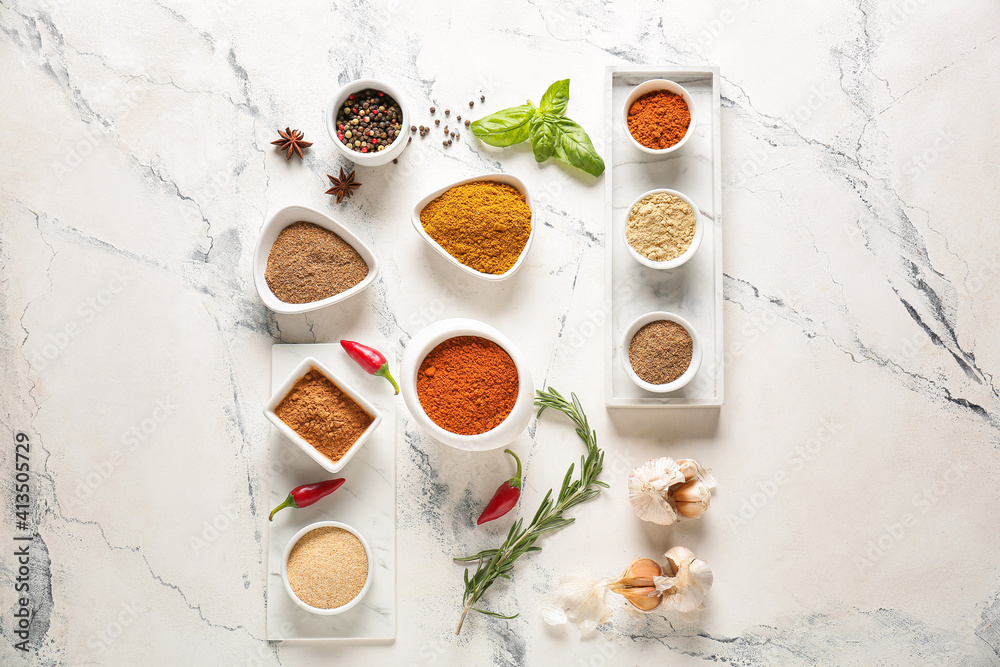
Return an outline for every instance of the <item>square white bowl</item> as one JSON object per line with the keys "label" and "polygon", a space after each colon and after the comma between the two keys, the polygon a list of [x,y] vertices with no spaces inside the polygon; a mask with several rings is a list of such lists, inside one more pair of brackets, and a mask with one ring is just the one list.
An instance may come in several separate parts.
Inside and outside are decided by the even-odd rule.
{"label": "square white bowl", "polygon": [[[293,205],[284,207],[272,213],[265,219],[256,243],[253,265],[254,282],[259,295],[264,304],[274,312],[282,314],[297,314],[317,310],[334,304],[356,295],[371,285],[379,277],[380,265],[374,253],[361,239],[342,224],[320,211],[305,206]],[[369,267],[368,275],[359,283],[351,288],[340,293],[317,301],[299,304],[286,303],[277,298],[268,286],[265,275],[268,257],[273,245],[281,231],[291,224],[301,221],[309,222],[335,233],[356,250]]]}
{"label": "square white bowl", "polygon": [[[375,406],[315,358],[309,357],[302,360],[268,402],[264,410],[265,417],[286,437],[299,447],[318,464],[330,473],[338,473],[346,466],[354,455],[380,424],[382,420],[382,414]],[[350,448],[338,461],[334,462],[322,454],[276,415],[275,410],[297,381],[314,368],[319,371],[355,401],[373,417],[373,421]]]}
{"label": "square white bowl", "polygon": [[[411,215],[411,220],[414,228],[429,245],[453,264],[465,272],[487,281],[502,281],[512,276],[522,265],[527,255],[537,228],[536,213],[530,194],[524,182],[512,175],[500,173],[491,173],[458,181],[441,188],[420,200],[415,206]],[[421,211],[432,201],[436,199],[452,188],[466,184],[481,181],[491,181],[511,186],[518,190],[525,198],[531,214],[531,231],[523,249],[514,265],[502,274],[492,274],[484,273],[462,263],[436,241],[424,230],[420,217]]]}

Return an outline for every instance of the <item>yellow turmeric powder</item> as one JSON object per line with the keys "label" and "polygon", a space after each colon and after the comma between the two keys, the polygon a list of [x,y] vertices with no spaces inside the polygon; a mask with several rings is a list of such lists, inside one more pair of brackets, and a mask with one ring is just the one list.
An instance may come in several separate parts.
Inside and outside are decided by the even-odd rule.
{"label": "yellow turmeric powder", "polygon": [[420,220],[426,233],[460,262],[479,272],[496,275],[505,273],[515,264],[527,242],[531,231],[531,211],[523,194],[512,186],[491,181],[477,181],[453,187],[424,207],[420,214]]}

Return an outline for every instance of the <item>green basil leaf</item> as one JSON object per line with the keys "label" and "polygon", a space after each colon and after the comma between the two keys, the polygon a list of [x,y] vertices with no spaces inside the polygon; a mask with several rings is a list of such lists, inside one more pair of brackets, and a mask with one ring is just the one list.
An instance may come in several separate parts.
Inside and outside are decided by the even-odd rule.
{"label": "green basil leaf", "polygon": [[554,154],[555,158],[598,177],[605,169],[605,163],[594,147],[585,130],[578,124],[566,117],[559,117],[550,121],[559,131]]}
{"label": "green basil leaf", "polygon": [[507,147],[525,141],[529,136],[529,125],[536,112],[535,108],[530,105],[523,105],[502,110],[471,123],[471,131],[482,141],[490,145],[500,147]]}
{"label": "green basil leaf", "polygon": [[558,140],[559,130],[552,122],[553,117],[544,113],[540,113],[531,118],[529,136],[536,162],[543,162],[554,154]]}
{"label": "green basil leaf", "polygon": [[555,115],[563,115],[569,100],[569,78],[552,83],[543,96],[540,103],[540,110]]}

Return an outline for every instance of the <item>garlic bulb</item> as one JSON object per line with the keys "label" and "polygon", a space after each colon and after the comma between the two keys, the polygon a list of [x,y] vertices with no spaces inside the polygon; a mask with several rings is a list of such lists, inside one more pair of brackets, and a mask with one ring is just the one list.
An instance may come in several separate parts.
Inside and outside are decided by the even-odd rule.
{"label": "garlic bulb", "polygon": [[695,477],[676,488],[673,492],[673,502],[677,512],[682,516],[688,518],[698,518],[709,508],[711,493],[710,489],[700,477]]}
{"label": "garlic bulb", "polygon": [[643,612],[650,612],[659,607],[662,601],[662,593],[656,588],[655,579],[662,578],[663,572],[661,566],[652,559],[644,558],[637,558],[629,566],[618,580],[610,583],[610,590],[621,595],[637,610]]}
{"label": "garlic bulb", "polygon": [[677,463],[687,481],[697,478],[701,480],[709,490],[716,487],[716,479],[711,474],[711,469],[705,467],[696,461],[689,459],[679,459]]}
{"label": "garlic bulb", "polygon": [[674,547],[665,554],[666,562],[665,572],[672,576],[655,577],[655,587],[663,596],[663,607],[669,609],[674,609],[680,612],[691,612],[702,608],[702,603],[713,582],[713,573],[707,563],[695,557],[689,549],[682,547]]}
{"label": "garlic bulb", "polygon": [[671,486],[685,482],[684,475],[677,463],[667,456],[648,461],[633,470],[628,479],[629,498],[635,512],[640,519],[662,525],[669,525],[677,520],[677,514],[666,498]]}
{"label": "garlic bulb", "polygon": [[543,620],[550,625],[564,625],[568,620],[576,622],[582,634],[592,633],[600,625],[611,620],[612,613],[605,603],[606,594],[609,589],[609,583],[605,580],[600,580],[585,574],[573,573],[559,578],[557,591],[543,596],[541,604]]}

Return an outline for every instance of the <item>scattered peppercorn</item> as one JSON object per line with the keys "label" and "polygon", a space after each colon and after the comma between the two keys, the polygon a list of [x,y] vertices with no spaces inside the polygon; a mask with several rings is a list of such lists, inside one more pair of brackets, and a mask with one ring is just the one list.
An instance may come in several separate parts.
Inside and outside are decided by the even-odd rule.
{"label": "scattered peppercorn", "polygon": [[412,125],[410,129],[411,133],[416,131],[417,129],[417,127]]}
{"label": "scattered peppercorn", "polygon": [[456,139],[460,139],[461,134],[457,133],[454,135]]}
{"label": "scattered peppercorn", "polygon": [[435,119],[435,125],[440,125],[440,119]]}
{"label": "scattered peppercorn", "polygon": [[469,127],[471,123],[471,121],[467,119],[464,123],[466,127]]}
{"label": "scattered peppercorn", "polygon": [[432,114],[436,112],[436,108],[433,106],[431,106],[430,109],[430,113],[432,113]]}
{"label": "scattered peppercorn", "polygon": [[442,144],[443,146],[447,146],[448,144],[448,142],[447,141],[443,141]]}
{"label": "scattered peppercorn", "polygon": [[469,105],[470,108],[473,108],[474,104],[474,101],[469,101],[468,105]]}
{"label": "scattered peppercorn", "polygon": [[449,130],[449,129],[448,125],[445,125],[444,130],[445,134],[448,134]]}
{"label": "scattered peppercorn", "polygon": [[483,102],[485,102],[485,96],[483,95],[480,96],[480,101]]}
{"label": "scattered peppercorn", "polygon": [[398,163],[398,159],[393,159],[392,162],[393,164],[397,164]]}
{"label": "scattered peppercorn", "polygon": [[462,119],[461,115],[458,115],[457,117],[457,121],[461,121]]}
{"label": "scattered peppercorn", "polygon": [[446,116],[450,115],[450,109],[445,109],[444,113],[445,113]]}
{"label": "scattered peppercorn", "polygon": [[408,144],[412,142],[412,136],[410,137],[408,137],[408,142],[407,142]]}

